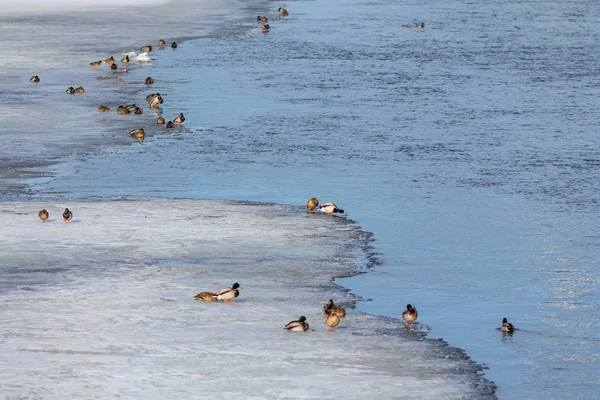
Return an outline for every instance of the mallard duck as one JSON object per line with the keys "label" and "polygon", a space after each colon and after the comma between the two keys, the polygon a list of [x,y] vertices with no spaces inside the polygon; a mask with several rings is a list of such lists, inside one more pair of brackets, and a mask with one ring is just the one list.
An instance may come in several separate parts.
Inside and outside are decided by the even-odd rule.
{"label": "mallard duck", "polygon": [[145,135],[145,134],[144,130],[140,128],[141,129],[136,129],[129,132],[130,136],[131,136],[137,139],[144,139]]}
{"label": "mallard duck", "polygon": [[289,14],[287,10],[281,7],[278,10],[279,13],[284,16],[288,16]]}
{"label": "mallard duck", "polygon": [[128,109],[121,105],[117,109],[117,114],[122,115],[128,114],[131,112]]}
{"label": "mallard duck", "polygon": [[172,42],[171,44],[171,48],[177,48],[178,46],[179,45],[175,42]]}
{"label": "mallard duck", "polygon": [[185,120],[185,118],[183,114],[181,112],[178,116],[173,119],[173,122],[178,123],[183,123]]}
{"label": "mallard duck", "polygon": [[175,125],[172,121],[168,121],[166,124],[166,128],[170,129],[175,127]]}
{"label": "mallard duck", "polygon": [[156,121],[158,125],[159,124],[165,124],[165,119],[162,117],[158,117]]}
{"label": "mallard duck", "polygon": [[217,295],[216,293],[208,292],[201,292],[194,296],[194,297],[197,301],[201,301],[216,302],[217,300]]}
{"label": "mallard duck", "polygon": [[413,25],[409,24],[402,24],[402,27],[405,28],[409,28]]}
{"label": "mallard duck", "polygon": [[120,61],[124,64],[128,64],[130,60],[130,59],[128,55],[127,55]]}
{"label": "mallard duck", "polygon": [[141,52],[148,52],[152,51],[152,46],[150,45],[145,45],[147,46],[142,46],[140,49]]}
{"label": "mallard duck", "polygon": [[420,22],[422,23],[416,23],[413,25],[417,28],[424,28],[425,26],[424,22]]}
{"label": "mallard duck", "polygon": [[332,213],[337,213],[346,214],[345,210],[340,209],[333,203],[325,203],[321,205],[320,205],[318,209],[318,210],[322,212],[326,212],[330,217]]}
{"label": "mallard duck", "polygon": [[88,65],[95,68],[99,68],[101,66],[102,62],[102,60],[97,61],[91,62]]}
{"label": "mallard duck", "polygon": [[164,46],[166,44],[165,40],[161,39],[158,41],[159,46]]}
{"label": "mallard duck", "polygon": [[43,221],[45,221],[49,218],[49,214],[47,210],[46,209],[42,209],[38,214],[39,218]]}
{"label": "mallard duck", "polygon": [[329,302],[324,305],[322,312],[324,315],[328,315],[335,311],[335,306],[332,299],[330,299]]}
{"label": "mallard duck", "polygon": [[36,75],[34,76],[33,76],[28,80],[31,82],[40,82],[40,78]]}
{"label": "mallard duck", "polygon": [[344,307],[337,305],[339,306],[336,306],[333,312],[340,318],[344,318],[346,315],[346,311]]}
{"label": "mallard duck", "polygon": [[145,84],[152,84],[154,83],[154,79],[151,77],[147,77],[145,80]]}
{"label": "mallard duck", "polygon": [[65,208],[65,210],[63,213],[63,219],[65,223],[69,223],[73,216],[73,213],[67,208]]}
{"label": "mallard duck", "polygon": [[261,28],[263,32],[269,31],[270,29],[270,25],[266,23],[264,24],[262,24]]}
{"label": "mallard duck", "polygon": [[134,114],[141,115],[139,114],[143,114],[143,110],[139,107],[136,107],[134,111]]}
{"label": "mallard duck", "polygon": [[112,56],[102,61],[106,64],[111,64],[115,62],[115,58]]}
{"label": "mallard duck", "polygon": [[319,204],[319,203],[318,199],[313,197],[314,198],[309,199],[307,203],[307,211],[310,212],[316,212],[315,210]]}
{"label": "mallard duck", "polygon": [[81,87],[77,87],[75,90],[75,93],[84,93],[85,91],[85,89],[84,88],[80,86]]}
{"label": "mallard duck", "polygon": [[112,63],[110,67],[112,71],[113,70],[117,70],[118,69],[118,65],[116,63]]}
{"label": "mallard duck", "polygon": [[500,328],[499,329],[503,332],[508,333],[510,333],[514,332],[515,328],[514,327],[511,323],[508,322],[507,318],[503,318],[502,324]]}
{"label": "mallard duck", "polygon": [[334,331],[336,326],[340,323],[340,319],[335,312],[330,314],[326,317],[326,324],[328,327],[328,331]]}
{"label": "mallard duck", "polygon": [[417,309],[410,304],[406,305],[406,310],[402,313],[402,317],[405,321],[405,325],[408,326],[414,326],[413,322],[417,319],[418,315],[418,313]]}
{"label": "mallard duck", "polygon": [[138,108],[135,103],[133,104],[131,104],[124,106],[124,108],[131,112],[133,112]]}
{"label": "mallard duck", "polygon": [[285,329],[289,331],[299,332],[303,332],[308,330],[309,328],[309,324],[305,321],[309,321],[308,320],[305,316],[301,316],[297,319],[299,320],[289,322],[284,328]]}
{"label": "mallard duck", "polygon": [[67,94],[74,94],[75,92],[75,88],[71,87],[69,87],[66,91]]}
{"label": "mallard duck", "polygon": [[157,94],[152,97],[149,101],[149,106],[151,107],[158,108],[159,106],[159,104],[163,104],[164,101],[161,95],[157,93]]}
{"label": "mallard duck", "polygon": [[227,288],[223,289],[216,293],[217,297],[217,300],[223,300],[225,304],[226,303],[233,303],[233,299],[238,297],[239,296],[239,292],[238,288],[243,288],[238,284],[240,283],[234,283],[231,288]]}
{"label": "mallard duck", "polygon": [[268,22],[268,18],[264,16],[259,16],[261,15],[257,16],[256,20],[260,22]]}
{"label": "mallard duck", "polygon": [[107,106],[102,106],[104,105],[100,106],[99,105],[98,112],[109,112],[111,111],[109,107]]}

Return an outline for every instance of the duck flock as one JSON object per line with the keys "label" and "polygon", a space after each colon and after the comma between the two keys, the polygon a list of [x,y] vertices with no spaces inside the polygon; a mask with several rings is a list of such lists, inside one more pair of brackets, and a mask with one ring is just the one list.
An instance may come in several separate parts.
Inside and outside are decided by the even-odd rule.
{"label": "duck flock", "polygon": [[[204,291],[194,296],[196,301],[234,303],[234,299],[239,297],[242,286],[236,282],[230,287],[222,289],[216,292]],[[325,316],[325,323],[331,333],[339,324],[341,319],[347,315],[344,306],[335,305],[331,298],[323,307],[322,312]],[[332,202],[319,204],[318,199],[313,197],[307,201],[306,208],[309,213],[323,212],[330,216],[334,214],[345,214],[347,213]],[[309,330],[308,318],[301,316],[296,320],[291,321],[283,327],[290,332],[305,332]],[[413,327],[418,317],[417,307],[408,303],[406,310],[401,314],[406,327]],[[118,115],[131,114],[142,114],[143,110],[135,104],[119,105],[116,111]],[[163,124],[168,128],[174,128],[176,124],[181,125],[185,120],[183,113],[179,113],[172,121],[167,121],[162,117],[157,117],[156,124]],[[153,93],[146,96],[149,108],[158,108],[165,101],[159,93]],[[118,66],[114,57],[112,56],[106,59],[90,62],[89,67],[99,68],[103,63],[109,65],[112,70],[117,70]],[[502,323],[498,329],[504,333],[514,333],[515,327],[504,317]],[[130,136],[140,141],[144,141],[145,135],[144,129],[139,128],[129,131]],[[261,24],[261,32],[269,32],[268,17],[259,15],[255,20]],[[68,223],[73,219],[73,212],[66,207],[63,213],[63,222]],[[85,93],[85,89],[81,87],[70,87],[66,90],[67,94]],[[41,221],[45,222],[49,217],[49,212],[43,208],[38,214]],[[402,27],[409,28],[413,26],[417,28],[424,28],[424,22],[413,24],[403,24]],[[152,51],[152,45],[143,45],[139,51],[147,53]],[[112,112],[108,106],[100,105],[97,112]],[[280,7],[278,11],[281,16],[289,16],[288,10]],[[130,55],[125,55],[121,62],[126,66],[131,60]],[[147,86],[155,83],[153,77],[147,77],[144,82]],[[29,78],[30,82],[40,82],[40,77],[36,75]],[[163,47],[168,44],[161,38],[158,42],[159,47]],[[170,48],[178,48],[177,42],[171,42]]]}

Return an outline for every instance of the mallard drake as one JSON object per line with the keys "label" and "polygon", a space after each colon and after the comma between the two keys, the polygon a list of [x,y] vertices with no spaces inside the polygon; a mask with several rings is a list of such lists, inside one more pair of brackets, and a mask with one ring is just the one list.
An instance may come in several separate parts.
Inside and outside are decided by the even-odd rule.
{"label": "mallard drake", "polygon": [[65,223],[69,223],[73,216],[73,213],[67,208],[65,208],[65,210],[63,213],[63,219]]}
{"label": "mallard drake", "polygon": [[98,112],[109,112],[112,110],[107,106],[102,106],[104,105],[100,106],[99,105]]}
{"label": "mallard drake", "polygon": [[124,106],[128,111],[133,112],[138,108],[135,103],[133,104],[131,104]]}
{"label": "mallard drake", "polygon": [[31,82],[40,82],[40,78],[36,75],[34,76],[33,76],[28,80]]}
{"label": "mallard drake", "polygon": [[148,52],[152,51],[152,46],[150,45],[145,45],[147,46],[142,46],[140,49],[141,52]]}
{"label": "mallard drake", "polygon": [[332,213],[337,213],[346,214],[346,213],[343,209],[339,209],[334,203],[325,203],[321,205],[320,205],[318,209],[318,210],[322,212],[326,212],[330,217]]}
{"label": "mallard drake", "polygon": [[66,91],[67,94],[74,94],[75,92],[75,88],[71,87],[69,87]]}
{"label": "mallard drake", "polygon": [[156,121],[158,125],[159,124],[165,124],[165,119],[162,117],[158,117]]}
{"label": "mallard drake", "polygon": [[201,292],[194,296],[195,300],[200,301],[216,302],[217,300],[217,295],[216,293],[208,292]]}
{"label": "mallard drake", "polygon": [[149,101],[149,106],[151,107],[158,108],[159,106],[159,104],[163,104],[164,101],[161,95],[157,93],[156,95],[152,97]]}
{"label": "mallard drake", "polygon": [[420,22],[422,23],[416,23],[414,24],[415,28],[424,28],[425,26],[424,22]]}
{"label": "mallard drake", "polygon": [[158,41],[159,46],[164,46],[166,44],[165,40],[161,39]]}
{"label": "mallard drake", "polygon": [[217,297],[217,300],[223,300],[225,304],[226,303],[233,303],[233,299],[238,297],[239,296],[239,292],[238,288],[243,288],[238,284],[240,283],[234,283],[231,288],[227,288],[223,289],[216,293]]}
{"label": "mallard drake", "polygon": [[330,313],[326,318],[326,324],[328,327],[328,331],[334,331],[336,326],[339,324],[340,320],[340,318],[334,313]]}
{"label": "mallard drake", "polygon": [[508,322],[507,318],[503,318],[502,324],[500,328],[499,329],[503,332],[508,333],[510,333],[514,332],[515,328],[514,327],[511,323]]}
{"label": "mallard drake", "polygon": [[402,27],[405,28],[409,28],[413,25],[409,24],[402,24]]}
{"label": "mallard drake", "polygon": [[141,115],[139,114],[143,114],[143,110],[139,107],[136,107],[134,111],[134,114]]}
{"label": "mallard drake", "polygon": [[279,13],[284,16],[288,16],[289,14],[287,10],[281,7],[278,10]]}
{"label": "mallard drake", "polygon": [[177,48],[178,46],[179,45],[175,42],[172,42],[171,44],[171,48]]}
{"label": "mallard drake", "polygon": [[128,109],[121,105],[117,109],[117,114],[122,115],[128,114],[131,112]]}
{"label": "mallard drake", "polygon": [[141,129],[136,129],[129,132],[130,136],[131,136],[137,139],[144,139],[145,135],[145,134],[144,130],[140,128]]}
{"label": "mallard drake", "polygon": [[417,319],[418,315],[418,313],[417,309],[410,304],[406,305],[406,310],[402,313],[402,317],[405,321],[405,325],[408,326],[414,326],[413,322]]}
{"label": "mallard drake", "polygon": [[309,328],[309,324],[305,321],[309,321],[308,320],[305,316],[301,316],[297,319],[299,320],[289,322],[284,328],[285,329],[289,331],[299,332],[303,332],[308,330]]}
{"label": "mallard drake", "polygon": [[102,60],[97,61],[91,62],[88,65],[95,68],[99,68],[101,66],[102,62]]}
{"label": "mallard drake", "polygon": [[154,79],[151,77],[147,77],[145,80],[145,84],[152,84],[154,83]]}
{"label": "mallard drake", "polygon": [[120,61],[124,64],[128,64],[130,60],[130,59],[128,55],[127,55]]}
{"label": "mallard drake", "polygon": [[316,212],[315,210],[319,204],[319,203],[318,199],[313,197],[314,198],[309,199],[306,206],[308,212]]}
{"label": "mallard drake", "polygon": [[324,315],[328,315],[335,311],[335,306],[332,299],[330,299],[329,302],[324,305],[322,312]]}
{"label": "mallard drake", "polygon": [[259,16],[261,15],[257,16],[256,20],[260,22],[268,22],[268,18],[264,16]]}
{"label": "mallard drake", "polygon": [[45,221],[49,218],[49,214],[47,210],[46,209],[42,209],[38,214],[39,218],[43,221]]}
{"label": "mallard drake", "polygon": [[181,112],[178,116],[173,119],[173,122],[178,123],[183,123],[185,120],[185,118],[183,114]]}
{"label": "mallard drake", "polygon": [[175,127],[175,125],[172,121],[168,121],[166,124],[166,128],[170,129]]}
{"label": "mallard drake", "polygon": [[333,312],[340,318],[344,318],[346,315],[346,311],[344,307],[337,305],[339,306],[336,306]]}
{"label": "mallard drake", "polygon": [[269,31],[270,29],[270,25],[266,23],[267,24],[262,24],[261,28],[263,32]]}
{"label": "mallard drake", "polygon": [[85,89],[84,88],[80,86],[81,87],[77,87],[75,90],[75,93],[84,93],[85,91]]}
{"label": "mallard drake", "polygon": [[110,67],[112,71],[113,70],[117,70],[118,69],[118,65],[116,63],[112,63]]}

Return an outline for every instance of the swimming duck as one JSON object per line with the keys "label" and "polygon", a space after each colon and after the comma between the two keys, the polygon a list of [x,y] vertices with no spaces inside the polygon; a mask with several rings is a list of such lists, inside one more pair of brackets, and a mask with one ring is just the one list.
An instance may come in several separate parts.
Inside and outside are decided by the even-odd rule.
{"label": "swimming duck", "polygon": [[137,108],[136,104],[131,104],[124,106],[124,108],[131,112],[134,112],[138,107]]}
{"label": "swimming duck", "polygon": [[149,106],[151,107],[158,108],[159,104],[162,104],[164,101],[161,95],[157,93],[156,95],[149,100]]}
{"label": "swimming duck", "polygon": [[261,28],[263,32],[269,31],[270,29],[270,25],[268,24],[262,24]]}
{"label": "swimming duck", "polygon": [[268,18],[264,16],[259,16],[261,15],[257,16],[256,20],[260,22],[268,22]]}
{"label": "swimming duck", "polygon": [[102,61],[106,64],[111,64],[115,62],[115,60],[113,56],[110,57]]}
{"label": "swimming duck", "polygon": [[161,39],[158,41],[159,46],[164,46],[166,44],[165,40]]}
{"label": "swimming duck", "polygon": [[328,315],[326,319],[326,324],[328,327],[328,331],[334,331],[336,326],[339,324],[340,320],[340,318],[334,313],[332,313]]}
{"label": "swimming duck", "polygon": [[179,45],[175,42],[172,42],[171,44],[171,48],[177,48],[178,46]]}
{"label": "swimming duck", "polygon": [[63,219],[65,223],[69,223],[73,216],[73,214],[67,207],[63,213]]}
{"label": "swimming duck", "polygon": [[406,305],[406,310],[402,313],[402,317],[405,322],[405,326],[414,326],[413,322],[417,319],[418,315],[418,313],[417,309],[410,304]]}
{"label": "swimming duck", "polygon": [[279,13],[284,16],[288,16],[289,14],[287,10],[281,7],[278,10]]}
{"label": "swimming duck", "polygon": [[112,63],[110,67],[113,71],[114,70],[118,69],[118,65],[116,63]]}
{"label": "swimming duck", "polygon": [[40,78],[36,75],[34,76],[33,76],[28,80],[31,82],[40,82]]}
{"label": "swimming duck", "polygon": [[336,306],[333,312],[340,318],[344,318],[346,315],[346,311],[344,307],[337,305],[339,306]]}
{"label": "swimming duck", "polygon": [[162,117],[158,117],[156,121],[158,125],[159,124],[165,124],[165,119]]}
{"label": "swimming duck", "polygon": [[424,22],[420,22],[422,23],[416,23],[413,25],[417,28],[424,28],[425,26]]}
{"label": "swimming duck", "polygon": [[174,118],[173,122],[178,123],[183,123],[185,120],[185,118],[183,114],[181,113],[176,117]]}
{"label": "swimming duck", "polygon": [[142,46],[140,49],[141,52],[148,52],[152,51],[152,46],[150,45],[145,45],[147,46]]}
{"label": "swimming duck", "polygon": [[147,77],[145,80],[145,84],[152,84],[154,83],[154,79],[151,77]]}
{"label": "swimming duck", "polygon": [[66,91],[67,94],[74,94],[75,92],[75,88],[71,87],[69,87]]}
{"label": "swimming duck", "polygon": [[38,214],[39,218],[43,221],[45,221],[49,218],[49,214],[47,210],[46,209],[42,209]]}
{"label": "swimming duck", "polygon": [[95,68],[99,68],[102,63],[102,60],[100,60],[98,61],[90,62],[88,65]]}
{"label": "swimming duck", "polygon": [[500,328],[499,329],[503,332],[508,333],[510,333],[514,332],[515,328],[514,327],[511,323],[508,322],[507,318],[503,318],[502,324]]}
{"label": "swimming duck", "polygon": [[124,64],[128,64],[130,60],[130,59],[128,55],[127,55],[120,61]]}
{"label": "swimming duck", "polygon": [[314,198],[309,199],[307,203],[307,208],[308,212],[316,212],[315,210],[319,203],[318,199],[313,197]]}
{"label": "swimming duck", "polygon": [[175,126],[173,122],[172,121],[168,121],[166,124],[166,128],[174,128]]}
{"label": "swimming duck", "polygon": [[77,87],[75,90],[75,93],[84,93],[85,91],[85,89],[84,88],[80,86],[81,87]]}
{"label": "swimming duck", "polygon": [[227,288],[223,289],[216,293],[217,297],[217,300],[223,300],[225,304],[226,303],[233,303],[233,299],[238,297],[239,296],[239,292],[238,288],[243,288],[238,284],[240,283],[234,283],[231,288]]}
{"label": "swimming duck", "polygon": [[328,315],[335,311],[335,306],[332,299],[330,299],[329,302],[324,305],[322,312],[324,315]]}
{"label": "swimming duck", "polygon": [[201,301],[216,302],[217,300],[217,295],[216,293],[208,292],[201,292],[194,296],[194,297],[197,301]]}
{"label": "swimming duck", "polygon": [[413,25],[409,24],[402,24],[402,27],[405,28],[409,28]]}
{"label": "swimming duck", "polygon": [[305,316],[301,316],[297,319],[299,320],[289,322],[284,328],[285,329],[289,331],[298,332],[303,332],[308,330],[309,328],[309,324],[305,321],[308,321]]}
{"label": "swimming duck", "polygon": [[141,139],[143,140],[145,136],[145,134],[144,130],[140,128],[141,129],[136,129],[129,132],[130,136],[131,136],[137,139]]}
{"label": "swimming duck", "polygon": [[121,105],[117,109],[117,114],[122,115],[128,114],[131,112],[128,109]]}
{"label": "swimming duck", "polygon": [[139,114],[143,114],[143,110],[139,107],[136,107],[134,111],[134,114],[141,115]]}
{"label": "swimming duck", "polygon": [[346,214],[345,210],[340,209],[333,203],[325,203],[321,205],[320,205],[318,209],[318,210],[322,212],[326,212],[330,217],[332,213],[337,213]]}
{"label": "swimming duck", "polygon": [[111,111],[109,107],[105,106],[101,105],[103,106],[99,106],[98,111],[99,112],[109,112]]}

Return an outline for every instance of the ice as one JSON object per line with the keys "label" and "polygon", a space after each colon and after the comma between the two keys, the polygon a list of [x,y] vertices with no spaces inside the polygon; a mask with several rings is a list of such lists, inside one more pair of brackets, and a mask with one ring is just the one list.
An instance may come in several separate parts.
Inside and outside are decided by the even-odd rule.
{"label": "ice", "polygon": [[[493,397],[493,386],[480,379],[476,366],[461,353],[439,341],[427,340],[419,330],[403,328],[401,321],[362,314],[352,309],[355,298],[334,283],[333,277],[353,275],[364,269],[369,236],[348,218],[306,214],[302,207],[209,200],[174,200],[145,198],[92,201],[0,202],[0,275],[3,280],[0,287],[0,379],[3,396],[26,398],[176,398],[233,395],[243,398],[478,398]],[[238,281],[243,287],[236,304],[196,302],[192,296],[201,291],[222,289]],[[349,309],[335,333],[328,333],[320,309],[329,298]],[[282,326],[301,315],[308,317],[311,328],[307,333],[286,332]],[[60,216],[66,206],[74,212],[72,223],[64,224]],[[43,223],[36,216],[41,207],[50,211],[50,219]]]}
{"label": "ice", "polygon": [[168,2],[168,0],[129,0],[125,2],[117,0],[86,0],[82,1],[72,0],[53,0],[52,2],[37,0],[19,0],[18,2],[5,0],[0,0],[0,15],[7,14],[13,14],[17,13],[21,14],[42,13],[67,12],[71,12],[94,9],[121,8],[142,5],[154,5]]}
{"label": "ice", "polygon": [[133,52],[128,52],[123,55],[127,55],[130,57],[130,61],[137,62],[149,62],[153,59],[149,56],[148,52],[142,52],[138,54],[139,53]]}

